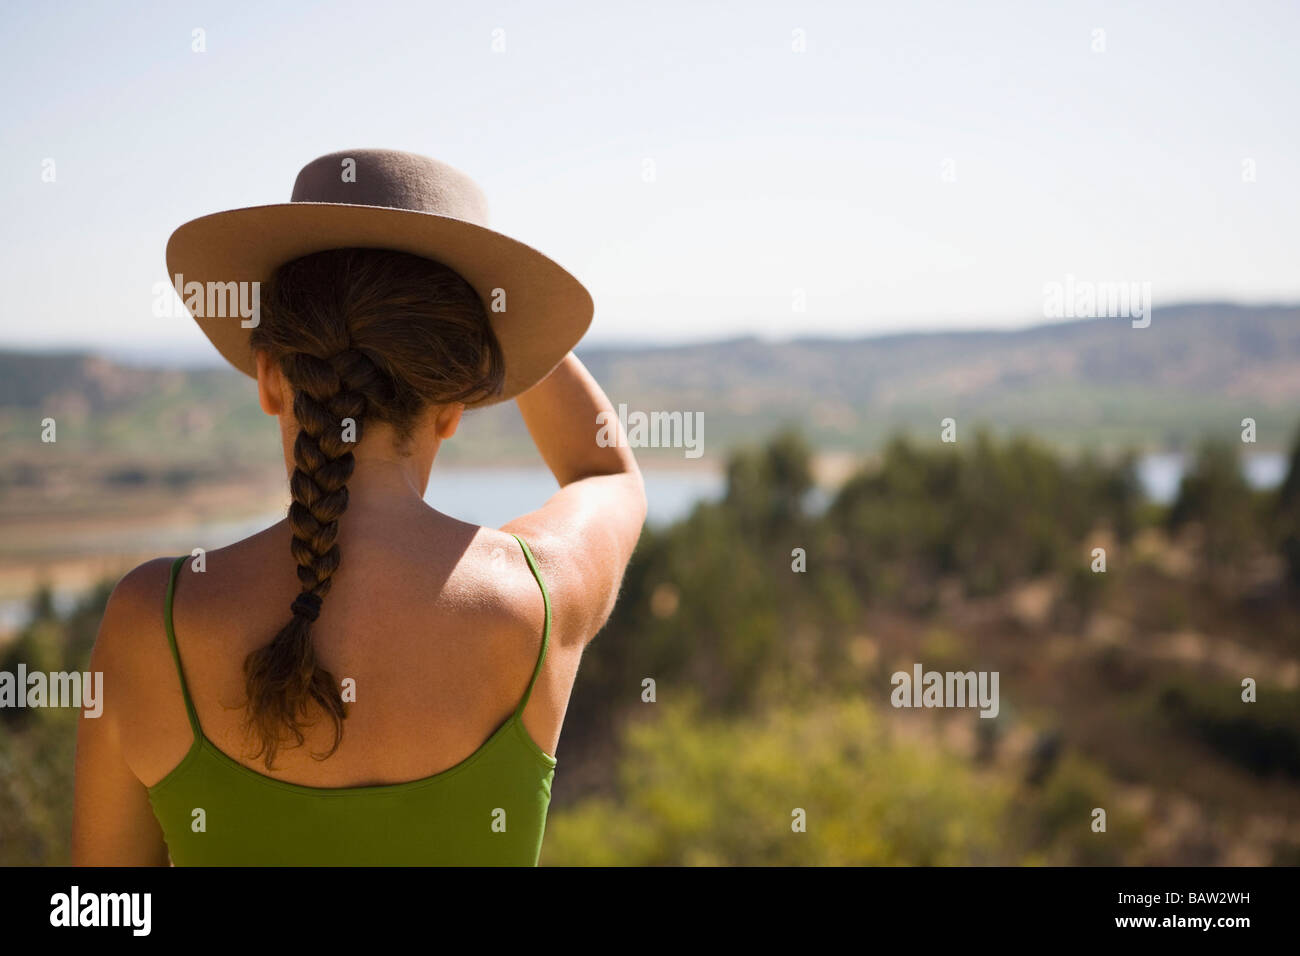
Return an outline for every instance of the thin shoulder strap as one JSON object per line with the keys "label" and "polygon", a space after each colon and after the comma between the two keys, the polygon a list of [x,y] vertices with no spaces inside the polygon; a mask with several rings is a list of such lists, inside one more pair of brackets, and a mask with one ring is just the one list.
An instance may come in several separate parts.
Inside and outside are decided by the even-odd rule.
{"label": "thin shoulder strap", "polygon": [[526,560],[541,590],[545,608],[545,622],[541,648],[533,674],[526,691],[515,712],[515,720],[520,718],[530,698],[543,666],[548,646],[552,615],[550,601],[547,589],[534,557],[526,542],[517,535],[512,535],[519,542]]}
{"label": "thin shoulder strap", "polygon": [[190,724],[196,741],[200,738],[201,732],[197,714],[190,696],[177,645],[173,624],[173,608],[175,588],[179,571],[188,556],[182,555],[173,562],[165,604],[165,624],[168,641],[175,662],[186,709]]}

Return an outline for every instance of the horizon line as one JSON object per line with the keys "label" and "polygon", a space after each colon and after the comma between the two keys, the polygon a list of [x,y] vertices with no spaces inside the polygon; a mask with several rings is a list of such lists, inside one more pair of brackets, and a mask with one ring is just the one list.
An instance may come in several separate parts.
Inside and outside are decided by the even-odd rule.
{"label": "horizon line", "polygon": [[[881,342],[900,339],[944,336],[967,337],[1025,334],[1049,329],[1077,327],[1097,322],[1112,321],[1112,317],[1096,316],[1055,320],[1034,320],[1022,325],[969,327],[933,326],[915,329],[890,330],[862,333],[825,331],[785,336],[754,333],[707,339],[667,340],[597,340],[576,346],[575,352],[591,354],[642,351],[666,351],[754,343],[769,345]],[[109,358],[124,364],[159,364],[175,366],[222,367],[226,364],[216,351],[201,345],[194,349],[175,350],[164,346],[150,347],[108,346],[98,343],[41,345],[0,342],[0,353],[60,357],[92,356]],[[1300,309],[1300,300],[1252,303],[1223,299],[1189,300],[1152,310],[1152,317],[1157,312],[1175,312],[1209,308],[1224,308],[1251,312]]]}

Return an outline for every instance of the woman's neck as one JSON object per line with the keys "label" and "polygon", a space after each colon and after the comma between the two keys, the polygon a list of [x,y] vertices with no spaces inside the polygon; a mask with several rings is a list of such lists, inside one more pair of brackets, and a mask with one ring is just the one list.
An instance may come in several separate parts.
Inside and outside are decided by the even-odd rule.
{"label": "woman's neck", "polygon": [[430,474],[436,452],[434,447],[427,455],[413,454],[406,456],[357,454],[353,473],[347,483],[350,498],[355,501],[376,502],[395,502],[407,499],[422,501],[427,488]]}

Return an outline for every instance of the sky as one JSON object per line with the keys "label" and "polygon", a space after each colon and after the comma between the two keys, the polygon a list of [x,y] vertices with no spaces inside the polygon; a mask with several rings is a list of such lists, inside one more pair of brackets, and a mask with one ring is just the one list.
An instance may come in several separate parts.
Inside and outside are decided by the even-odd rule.
{"label": "sky", "polygon": [[181,222],[222,209],[287,201],[297,170],[317,155],[355,147],[390,147],[433,155],[471,174],[488,193],[492,227],[543,250],[585,282],[597,304],[588,344],[687,342],[754,334],[767,338],[1029,325],[1045,322],[1045,284],[1067,281],[1151,283],[1153,309],[1185,300],[1300,301],[1296,222],[1300,222],[1300,4],[1293,2],[986,2],[400,3],[179,3],[7,4],[0,44],[0,276],[0,347],[86,347],[185,359],[213,354],[188,316],[156,317],[152,305],[168,236]]}

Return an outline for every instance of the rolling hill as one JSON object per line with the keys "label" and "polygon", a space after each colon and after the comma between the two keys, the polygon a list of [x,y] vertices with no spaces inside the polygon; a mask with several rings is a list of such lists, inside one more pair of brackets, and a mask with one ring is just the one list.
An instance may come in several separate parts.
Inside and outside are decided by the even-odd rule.
{"label": "rolling hill", "polygon": [[[1182,450],[1207,433],[1237,435],[1243,417],[1257,420],[1260,448],[1282,449],[1300,420],[1300,307],[1205,303],[1158,309],[1149,328],[1135,329],[1123,319],[1082,320],[1011,331],[956,332],[770,342],[752,338],[672,347],[583,349],[578,352],[612,397],[632,410],[703,412],[706,457],[719,461],[729,447],[764,436],[783,423],[801,423],[819,450],[867,453],[895,430],[937,435],[940,419],[952,416],[962,430],[982,423],[996,430],[1029,432],[1060,448]],[[139,367],[84,353],[43,353],[0,351],[0,489],[47,481],[52,471],[92,472],[108,483],[130,485],[159,478],[173,484],[278,469],[278,446],[247,379],[227,368]],[[443,454],[450,464],[511,463],[536,460],[516,410],[511,404],[474,412]],[[644,460],[667,465],[682,458],[682,449],[647,449]],[[49,416],[58,422],[57,447],[40,443],[40,421]]]}

